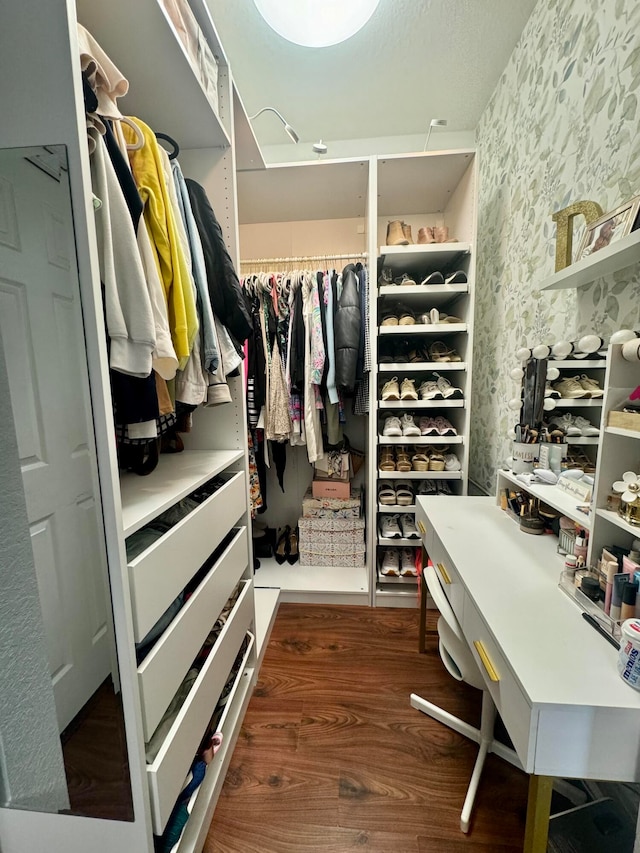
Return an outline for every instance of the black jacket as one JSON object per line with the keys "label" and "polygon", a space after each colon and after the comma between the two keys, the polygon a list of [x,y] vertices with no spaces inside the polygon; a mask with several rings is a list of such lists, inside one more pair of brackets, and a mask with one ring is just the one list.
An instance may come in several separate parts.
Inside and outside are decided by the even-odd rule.
{"label": "black jacket", "polygon": [[186,183],[193,213],[201,240],[204,254],[208,286],[213,312],[226,327],[238,343],[244,342],[252,331],[252,323],[233,263],[225,244],[222,231],[203,187],[196,182],[187,178]]}
{"label": "black jacket", "polygon": [[342,290],[335,317],[334,330],[336,357],[336,383],[337,387],[349,392],[353,391],[356,379],[356,370],[360,337],[361,324],[360,297],[358,286],[358,280],[354,266],[350,264],[344,268],[342,275]]}

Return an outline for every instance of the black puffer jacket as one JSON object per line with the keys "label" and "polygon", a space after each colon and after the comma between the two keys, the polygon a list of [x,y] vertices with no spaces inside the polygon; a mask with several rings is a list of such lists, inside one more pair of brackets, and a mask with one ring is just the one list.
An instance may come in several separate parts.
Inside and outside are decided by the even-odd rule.
{"label": "black puffer jacket", "polygon": [[243,343],[252,331],[252,323],[233,263],[224,241],[222,231],[203,187],[196,182],[187,178],[186,183],[193,213],[201,240],[205,259],[208,288],[214,314],[228,329],[237,342]]}
{"label": "black puffer jacket", "polygon": [[349,265],[344,268],[342,275],[342,290],[334,321],[334,333],[336,356],[336,386],[348,392],[353,391],[356,379],[356,371],[361,325],[360,297],[357,274],[353,265]]}

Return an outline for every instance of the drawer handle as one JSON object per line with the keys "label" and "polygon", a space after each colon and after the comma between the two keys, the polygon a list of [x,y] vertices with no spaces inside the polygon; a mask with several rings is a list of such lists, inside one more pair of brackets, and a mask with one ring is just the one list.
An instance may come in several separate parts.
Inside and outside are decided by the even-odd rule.
{"label": "drawer handle", "polygon": [[426,529],[422,521],[423,520],[418,520],[418,521],[417,525],[420,532],[424,535],[426,534]]}
{"label": "drawer handle", "polygon": [[441,574],[445,584],[450,585],[451,583],[451,579],[445,567],[442,563],[437,563],[437,566]]}
{"label": "drawer handle", "polygon": [[474,645],[488,675],[491,681],[495,682],[499,682],[499,676],[495,669],[483,644],[481,641],[474,641]]}

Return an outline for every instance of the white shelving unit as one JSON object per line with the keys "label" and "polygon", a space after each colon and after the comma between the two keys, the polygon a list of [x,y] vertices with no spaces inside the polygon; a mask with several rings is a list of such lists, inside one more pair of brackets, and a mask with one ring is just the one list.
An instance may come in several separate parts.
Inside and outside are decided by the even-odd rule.
{"label": "white shelving unit", "polygon": [[[405,445],[419,453],[421,446],[449,446],[461,460],[461,471],[384,472],[377,469],[377,457],[372,460],[370,482],[434,480],[447,482],[453,494],[466,494],[468,470],[469,401],[471,392],[471,361],[473,349],[473,317],[475,278],[476,190],[476,167],[473,151],[445,152],[379,158],[377,165],[377,221],[378,271],[388,267],[394,280],[406,274],[415,281],[415,285],[383,284],[377,288],[377,323],[371,339],[377,335],[379,354],[393,353],[397,345],[428,347],[431,342],[442,339],[462,357],[460,362],[406,361],[378,362],[372,390],[376,397],[371,404],[378,414],[372,420],[371,446]],[[463,399],[381,401],[380,394],[383,384],[393,376],[414,378],[417,386],[435,373],[445,375],[454,387],[461,387]],[[456,436],[388,437],[381,435],[384,416],[395,411],[399,417],[405,412],[431,416],[441,414],[450,420],[457,432]],[[385,245],[388,221],[400,220],[410,226],[415,241],[420,227],[442,225],[449,227],[449,236],[459,242],[392,246]],[[416,578],[391,578],[377,574],[372,580],[375,604],[416,607]],[[460,323],[425,324],[381,326],[381,318],[397,303],[417,316],[435,307],[442,312],[460,318]],[[446,277],[459,270],[466,272],[467,284],[420,285],[430,272],[439,271]],[[377,525],[373,525],[372,547],[381,556],[385,547],[399,547],[394,541],[375,536]],[[415,513],[415,507],[390,507],[375,503],[371,513]],[[377,489],[370,489],[374,501]]]}
{"label": "white shelving unit", "polygon": [[532,497],[537,498],[587,530],[591,530],[591,522],[590,513],[586,514],[577,508],[580,502],[575,498],[569,495],[555,485],[541,484],[526,485],[510,471],[500,470],[498,474],[498,495],[505,486],[512,486],[531,495]]}

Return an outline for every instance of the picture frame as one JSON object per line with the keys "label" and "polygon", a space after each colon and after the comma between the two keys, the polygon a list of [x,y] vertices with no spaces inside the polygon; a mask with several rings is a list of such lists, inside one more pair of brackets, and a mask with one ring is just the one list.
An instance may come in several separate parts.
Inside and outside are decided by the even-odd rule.
{"label": "picture frame", "polygon": [[616,242],[629,234],[634,228],[640,207],[640,196],[639,194],[588,225],[583,236],[576,260],[580,260],[589,256],[599,250]]}

